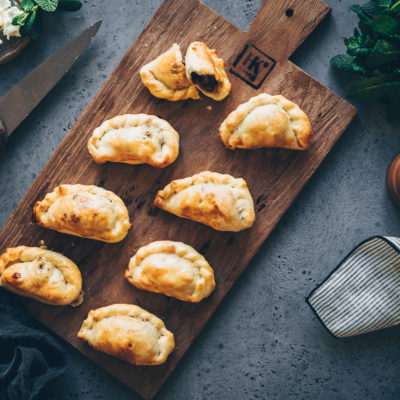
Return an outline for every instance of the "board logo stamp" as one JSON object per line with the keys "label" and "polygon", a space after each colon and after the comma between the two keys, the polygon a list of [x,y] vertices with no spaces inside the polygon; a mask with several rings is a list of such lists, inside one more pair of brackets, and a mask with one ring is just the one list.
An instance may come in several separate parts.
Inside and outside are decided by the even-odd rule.
{"label": "board logo stamp", "polygon": [[264,53],[252,44],[248,44],[237,57],[230,70],[230,72],[237,76],[249,85],[255,89],[258,89],[275,66],[276,62],[273,58]]}

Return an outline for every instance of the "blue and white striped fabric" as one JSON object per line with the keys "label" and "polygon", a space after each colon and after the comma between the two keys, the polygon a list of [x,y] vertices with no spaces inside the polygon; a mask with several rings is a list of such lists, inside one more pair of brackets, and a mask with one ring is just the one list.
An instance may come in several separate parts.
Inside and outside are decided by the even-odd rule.
{"label": "blue and white striped fabric", "polygon": [[337,338],[347,337],[381,329],[400,324],[400,238],[379,236],[370,238],[358,245],[320,285],[308,296],[307,301],[324,326]]}

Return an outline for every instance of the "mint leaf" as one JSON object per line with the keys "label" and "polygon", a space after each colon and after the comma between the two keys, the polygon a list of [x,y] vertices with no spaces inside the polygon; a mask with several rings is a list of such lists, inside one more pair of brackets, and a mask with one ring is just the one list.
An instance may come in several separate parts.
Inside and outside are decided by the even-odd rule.
{"label": "mint leaf", "polygon": [[339,54],[341,55],[334,56],[331,60],[331,65],[335,67],[336,68],[341,69],[347,71],[351,71],[352,67],[351,66],[354,61],[354,57],[351,56],[346,54]]}
{"label": "mint leaf", "polygon": [[377,42],[371,53],[367,59],[367,63],[369,67],[377,67],[391,62],[397,59],[398,56],[400,56],[400,49],[390,43],[386,39],[381,39],[377,41]]}
{"label": "mint leaf", "polygon": [[384,12],[384,8],[379,6],[375,1],[371,1],[362,6],[363,12],[369,16],[372,17],[379,15],[380,15]]}
{"label": "mint leaf", "polygon": [[370,20],[370,16],[364,11],[363,7],[362,7],[358,5],[352,5],[348,8],[352,11],[356,13],[361,20],[366,21]]}
{"label": "mint leaf", "polygon": [[335,56],[331,60],[331,65],[335,67],[344,71],[351,72],[361,73],[363,74],[366,72],[365,69],[356,63],[354,57],[351,56],[347,54],[343,54]]}
{"label": "mint leaf", "polygon": [[394,35],[398,33],[400,28],[400,25],[398,21],[394,18],[388,15],[380,15],[382,16],[377,16],[367,23],[375,32],[386,35]]}
{"label": "mint leaf", "polygon": [[63,10],[68,11],[76,11],[78,10],[82,7],[82,3],[80,1],[76,0],[59,0],[59,2],[58,7]]}
{"label": "mint leaf", "polygon": [[342,54],[332,58],[331,63],[334,67],[363,76],[363,78],[352,83],[347,88],[347,95],[356,100],[379,100],[385,105],[388,119],[395,118],[400,119],[400,0],[370,0],[364,5],[354,5],[349,8],[359,16],[359,24],[352,37],[344,39],[347,49],[347,54]]}
{"label": "mint leaf", "polygon": [[373,28],[368,22],[371,22],[369,21],[360,21],[358,26],[362,34],[367,36],[367,35],[375,41],[377,38],[378,37],[377,34]]}
{"label": "mint leaf", "polygon": [[351,83],[347,88],[347,96],[355,100],[379,100],[386,95],[387,86],[396,83],[396,78],[395,74],[388,74],[364,79]]}
{"label": "mint leaf", "polygon": [[21,26],[20,31],[22,35],[29,36],[33,39],[35,39],[39,36],[41,21],[41,14],[39,10],[38,9],[34,9],[27,20],[25,24],[26,25]]}
{"label": "mint leaf", "polygon": [[58,5],[58,0],[34,0],[37,5],[42,9],[45,11],[50,12],[52,12],[56,10]]}
{"label": "mint leaf", "polygon": [[12,21],[12,25],[19,26],[23,26],[28,18],[29,18],[30,14],[29,12],[25,12],[21,14],[14,17]]}
{"label": "mint leaf", "polygon": [[366,55],[370,53],[372,49],[366,46],[368,41],[369,36],[367,35],[357,35],[359,34],[347,39],[345,37],[344,41],[347,47],[347,53],[352,56],[362,55]]}
{"label": "mint leaf", "polygon": [[392,1],[393,0],[376,0],[376,3],[380,6],[387,9],[390,7],[391,7]]}
{"label": "mint leaf", "polygon": [[348,38],[346,38],[345,37],[344,42],[348,49],[349,50],[355,49],[360,47],[363,43],[363,35],[359,35]]}
{"label": "mint leaf", "polygon": [[390,9],[390,11],[395,12],[400,12],[400,1],[398,1],[398,2],[392,5]]}
{"label": "mint leaf", "polygon": [[25,11],[31,11],[35,5],[33,0],[22,0],[21,3],[21,9]]}

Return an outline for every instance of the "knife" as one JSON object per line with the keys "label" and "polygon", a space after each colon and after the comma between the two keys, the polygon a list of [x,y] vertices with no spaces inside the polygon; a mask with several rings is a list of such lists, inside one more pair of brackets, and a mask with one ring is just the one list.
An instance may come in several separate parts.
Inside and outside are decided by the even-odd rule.
{"label": "knife", "polygon": [[0,149],[5,146],[7,139],[11,134],[47,94],[68,71],[90,43],[96,34],[100,26],[102,21],[99,20],[70,41],[64,45],[49,57],[0,98]]}

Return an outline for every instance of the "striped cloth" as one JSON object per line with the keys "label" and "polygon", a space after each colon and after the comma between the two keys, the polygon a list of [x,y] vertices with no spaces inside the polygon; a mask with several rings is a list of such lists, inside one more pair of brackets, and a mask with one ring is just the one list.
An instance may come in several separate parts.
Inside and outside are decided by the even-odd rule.
{"label": "striped cloth", "polygon": [[400,238],[377,236],[368,239],[357,246],[332,272],[323,282],[310,293],[306,300],[319,319],[328,331],[337,338],[352,336],[400,324]]}

